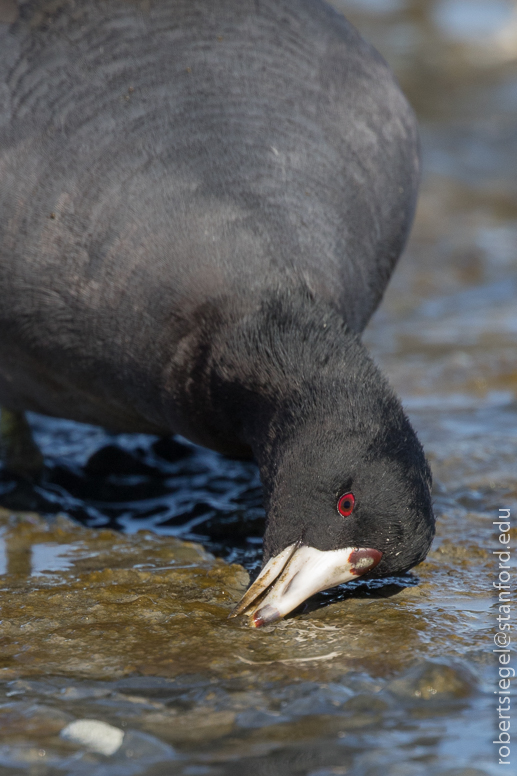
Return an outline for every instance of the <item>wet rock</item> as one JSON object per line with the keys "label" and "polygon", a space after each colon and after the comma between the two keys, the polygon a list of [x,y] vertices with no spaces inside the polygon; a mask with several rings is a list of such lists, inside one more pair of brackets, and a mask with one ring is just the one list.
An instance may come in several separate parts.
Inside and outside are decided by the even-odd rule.
{"label": "wet rock", "polygon": [[352,673],[343,677],[343,683],[352,693],[372,695],[380,692],[385,687],[385,681],[383,678],[379,677],[374,678],[365,673]]}
{"label": "wet rock", "polygon": [[[449,644],[451,628],[455,633],[455,653],[484,648],[485,637],[481,628],[472,633],[462,626],[467,614],[457,605],[444,616],[437,604],[437,595],[447,602],[453,594],[450,584],[445,597],[428,580],[434,572],[430,562],[423,567],[421,586],[405,588],[399,595],[384,599],[351,597],[305,615],[293,617],[256,633],[243,622],[226,619],[248,583],[248,575],[240,566],[230,566],[206,552],[201,546],[146,532],[125,536],[106,529],[94,531],[82,528],[62,516],[46,522],[34,515],[16,514],[0,510],[0,556],[5,558],[0,595],[1,623],[0,679],[30,681],[54,674],[73,679],[114,680],[137,673],[151,677],[207,676],[207,671],[224,678],[246,676],[284,682],[316,681],[315,692],[326,682],[328,688],[319,697],[318,713],[332,713],[336,703],[346,701],[343,676],[352,669],[365,672],[403,671],[409,657],[438,657]],[[292,697],[291,715],[309,713],[312,700],[303,700],[303,693]],[[442,561],[435,579],[440,585],[447,561]],[[478,605],[488,606],[485,589]]]}
{"label": "wet rock", "polygon": [[252,690],[233,691],[228,693],[219,688],[209,689],[211,690],[201,696],[203,702],[211,702],[219,708],[230,709],[236,711],[241,711],[250,709],[267,710],[271,701],[270,693],[266,690],[262,691]]}
{"label": "wet rock", "polygon": [[413,667],[402,676],[390,682],[387,687],[390,692],[400,698],[429,702],[445,702],[465,699],[475,691],[477,684],[476,678],[468,667],[455,663],[451,663],[426,661]]}
{"label": "wet rock", "polygon": [[155,736],[151,735],[135,730],[128,730],[124,735],[122,744],[116,754],[118,760],[125,760],[135,764],[139,762],[147,766],[153,763],[165,761],[169,762],[177,758],[174,748],[165,743]]}
{"label": "wet rock", "polygon": [[95,776],[130,776],[134,773],[141,773],[143,768],[147,771],[148,767],[156,763],[167,762],[170,769],[170,763],[177,758],[173,748],[156,737],[137,730],[124,730],[97,719],[78,719],[65,727],[60,734],[62,739],[90,753],[109,758],[109,763],[96,765],[92,762],[88,763],[88,753],[80,759],[75,767],[69,759],[70,773],[76,773],[81,776],[91,773]]}
{"label": "wet rock", "polygon": [[69,701],[75,701],[87,699],[98,699],[106,697],[110,694],[111,690],[107,688],[101,688],[93,686],[67,686],[69,687],[64,687],[59,690],[59,696],[62,700]]}
{"label": "wet rock", "polygon": [[60,732],[61,737],[65,740],[86,748],[87,750],[108,756],[112,755],[121,747],[124,737],[124,731],[100,720],[92,719],[81,719],[75,720],[64,727]]}
{"label": "wet rock", "polygon": [[[40,747],[25,743],[20,745],[15,744],[0,747],[0,767],[7,776],[22,774],[30,774],[30,776],[46,776],[49,774],[60,773],[52,768],[62,764],[63,760],[59,757]],[[77,776],[74,771],[73,776]]]}
{"label": "wet rock", "polygon": [[246,728],[262,728],[273,725],[290,720],[288,715],[257,710],[250,709],[238,714],[236,718],[236,723],[239,727]]}
{"label": "wet rock", "polygon": [[302,683],[286,690],[285,695],[289,695],[293,699],[282,704],[282,714],[290,716],[298,716],[312,714],[327,714],[335,712],[341,705],[349,700],[354,693],[348,688],[336,683],[325,685],[314,683]]}
{"label": "wet rock", "polygon": [[351,698],[344,703],[342,707],[343,711],[354,713],[361,713],[382,714],[390,708],[390,704],[384,699],[364,693],[361,693]]}
{"label": "wet rock", "polygon": [[191,456],[192,454],[192,449],[190,446],[183,444],[172,437],[166,437],[160,439],[153,443],[152,448],[155,454],[166,461],[173,463]]}
{"label": "wet rock", "polygon": [[140,719],[140,723],[145,730],[155,733],[165,740],[176,745],[190,745],[216,739],[226,735],[233,730],[236,714],[230,711],[218,711],[209,708],[199,707],[189,712],[179,713],[174,710],[151,714],[147,714]]}
{"label": "wet rock", "polygon": [[[63,518],[48,523],[35,517],[5,513],[0,520],[8,529],[3,540],[8,559],[3,588],[0,592],[2,650],[0,654],[0,678],[15,678],[21,674],[36,676],[41,672],[98,678],[120,676],[134,672],[138,666],[143,673],[159,671],[182,673],[185,667],[208,667],[214,659],[225,659],[229,635],[237,636],[238,630],[226,628],[227,615],[245,588],[248,576],[240,567],[227,565],[205,552],[200,546],[144,533],[127,538],[111,531],[88,531]],[[189,634],[200,647],[187,652],[182,647]],[[32,574],[35,549],[40,559],[40,574]],[[68,563],[55,564],[57,546]],[[25,560],[22,565],[18,560],[22,553]]]}
{"label": "wet rock", "polygon": [[85,465],[85,472],[89,475],[105,476],[110,474],[127,475],[135,475],[148,474],[154,471],[152,467],[146,464],[136,456],[131,453],[115,445],[108,445],[96,451],[90,458]]}
{"label": "wet rock", "polygon": [[322,715],[308,715],[289,722],[281,722],[251,731],[249,737],[249,741],[259,741],[276,742],[285,745],[325,737],[331,738],[339,735],[342,728],[342,721],[338,716]]}
{"label": "wet rock", "polygon": [[390,706],[386,701],[377,697],[365,693],[356,695],[345,702],[341,708],[341,727],[342,735],[346,732],[347,734],[359,729],[382,725],[383,715],[389,710]]}
{"label": "wet rock", "polygon": [[47,706],[29,702],[11,702],[0,706],[0,741],[11,743],[29,738],[33,740],[41,739],[58,734],[65,725],[72,719],[71,715],[61,710]]}
{"label": "wet rock", "polygon": [[6,696],[9,697],[21,696],[26,694],[33,697],[36,695],[52,696],[59,692],[57,686],[48,682],[33,680],[18,680],[7,683],[7,689]]}

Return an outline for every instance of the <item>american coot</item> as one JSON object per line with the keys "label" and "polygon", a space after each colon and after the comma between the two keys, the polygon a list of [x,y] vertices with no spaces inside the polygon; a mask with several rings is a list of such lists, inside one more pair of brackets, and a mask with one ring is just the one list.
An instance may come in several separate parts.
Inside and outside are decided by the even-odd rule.
{"label": "american coot", "polygon": [[[237,609],[258,626],[284,616],[313,593],[364,574],[380,576],[406,571],[425,557],[434,533],[429,470],[420,444],[395,395],[366,352],[359,336],[378,304],[407,236],[413,214],[419,173],[418,144],[414,117],[383,59],[342,16],[320,0],[161,0],[150,3],[90,0],[74,4],[30,0],[20,5],[16,20],[0,25],[0,290],[0,402],[23,431],[20,412],[31,410],[128,431],[167,435],[175,432],[228,455],[253,455],[260,466],[267,512],[263,570]],[[6,434],[5,450],[13,449],[13,434]]]}

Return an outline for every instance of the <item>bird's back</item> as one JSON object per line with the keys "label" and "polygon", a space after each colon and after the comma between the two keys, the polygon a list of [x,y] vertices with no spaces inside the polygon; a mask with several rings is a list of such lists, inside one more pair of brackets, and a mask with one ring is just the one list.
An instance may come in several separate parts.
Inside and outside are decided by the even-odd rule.
{"label": "bird's back", "polygon": [[[130,383],[153,404],[152,385],[163,386],[165,365],[207,300],[234,294],[237,304],[259,296],[268,288],[302,284],[339,308],[351,327],[361,332],[378,303],[407,236],[412,217],[418,178],[418,147],[414,117],[384,61],[337,12],[318,0],[162,0],[153,3],[89,0],[73,5],[32,0],[20,6],[17,22],[0,26],[0,143],[0,386],[3,362],[35,364],[47,375],[109,397]],[[42,411],[56,412],[42,400]]]}

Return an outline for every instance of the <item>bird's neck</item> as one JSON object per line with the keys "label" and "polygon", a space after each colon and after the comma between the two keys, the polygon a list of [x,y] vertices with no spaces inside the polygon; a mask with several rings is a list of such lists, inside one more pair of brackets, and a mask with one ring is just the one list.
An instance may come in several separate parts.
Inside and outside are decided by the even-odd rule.
{"label": "bird's neck", "polygon": [[267,473],[274,469],[279,452],[290,436],[325,412],[324,402],[335,403],[336,392],[348,373],[344,365],[364,349],[356,334],[350,331],[337,311],[329,305],[315,300],[305,291],[272,293],[255,302],[251,302],[245,312],[228,307],[226,313],[222,304],[207,307],[199,317],[203,323],[195,338],[189,359],[189,367],[182,381],[183,415],[195,421],[196,431],[187,435],[200,443],[231,455],[244,455],[251,450],[262,471],[264,484],[267,488]]}

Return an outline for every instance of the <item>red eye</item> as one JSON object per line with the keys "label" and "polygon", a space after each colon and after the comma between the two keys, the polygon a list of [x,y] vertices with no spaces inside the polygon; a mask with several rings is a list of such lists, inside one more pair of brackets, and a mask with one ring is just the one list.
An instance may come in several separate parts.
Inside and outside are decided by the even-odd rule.
{"label": "red eye", "polygon": [[350,492],[345,494],[339,499],[337,507],[338,511],[342,516],[347,517],[351,514],[354,508],[355,500],[354,494]]}

